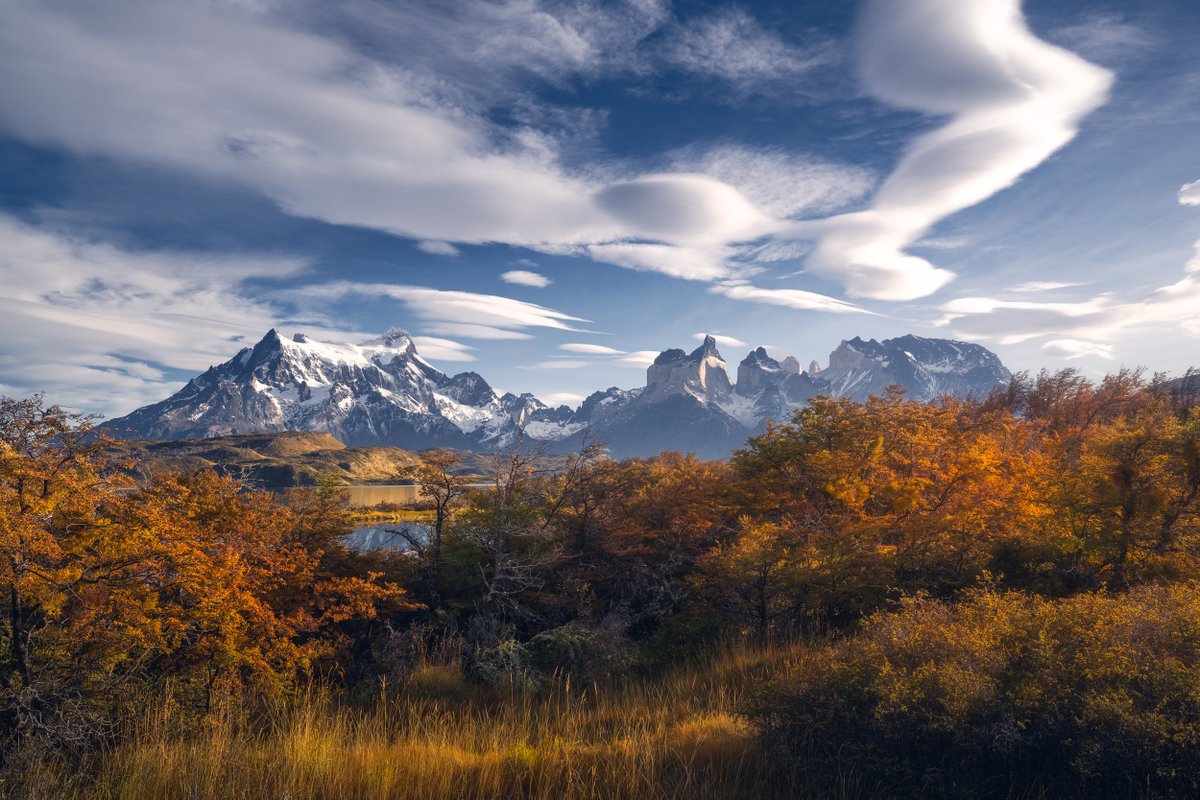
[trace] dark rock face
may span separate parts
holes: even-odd
[[[395,329],[360,345],[326,344],[301,334],[286,342],[273,329],[260,342],[192,380],[174,396],[104,425],[115,434],[150,439],[179,439],[291,430],[328,433],[349,445],[392,445],[411,450],[446,447],[486,451],[509,446],[522,437],[567,452],[587,441],[604,441],[613,457],[650,456],[669,449],[715,458],[726,456],[771,420],[783,422],[818,393],[864,399],[896,383],[908,389],[910,397],[929,401],[945,394],[983,396],[1012,377],[994,354],[980,346],[963,342],[907,336],[881,341],[854,339],[842,342],[830,356],[828,368],[802,371],[795,356],[776,361],[760,346],[739,363],[734,383],[711,335],[690,353],[678,348],[663,351],[648,368],[645,387],[627,390],[614,387],[593,393],[577,408],[550,408],[530,394],[498,396],[482,376],[472,371],[448,376],[422,360],[408,334]]]
[[[718,407],[703,402],[690,394],[679,393],[648,403],[632,401],[618,412],[599,419],[586,433],[592,440],[605,442],[610,452],[619,458],[652,456],[667,450],[691,452],[702,458],[724,458],[734,449],[743,445],[752,431]],[[566,449],[575,449],[583,442],[584,434],[578,433],[563,441]]]

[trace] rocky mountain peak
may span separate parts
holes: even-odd
[[[710,335],[705,335],[702,344],[690,354],[689,360],[698,361],[706,358],[713,357],[721,359],[720,353],[718,352],[715,338]]]
[[[773,376],[781,375],[785,373],[780,363],[769,356],[765,348],[759,347],[750,352],[743,361],[739,364],[737,374],[736,393],[745,397],[754,397],[761,393],[766,384],[773,381]]]
[[[662,351],[655,359],[654,364],[668,364],[684,360],[688,356],[684,350],[675,348]]]
[[[361,346],[365,349],[398,351],[407,357],[416,356],[416,346],[408,332],[398,327],[391,327],[382,335],[364,342]]]
[[[496,393],[482,376],[474,372],[464,372],[455,375],[440,387],[443,394],[462,404],[473,406],[485,406],[498,400]]]
[[[834,394],[862,400],[871,394],[879,394],[887,385],[896,384],[906,387],[911,398],[922,400],[931,400],[946,394],[958,396],[985,395],[1012,377],[995,354],[980,345],[952,340],[927,338],[907,335],[893,339],[865,341],[858,337],[844,341],[831,353],[829,366],[819,374],[829,383]]]
[[[982,396],[1011,377],[994,353],[966,342],[908,336],[880,341],[855,338],[841,342],[824,371],[814,362],[805,373],[794,356],[777,361],[761,346],[750,351],[738,366],[736,387],[711,335],[690,353],[678,348],[664,350],[647,370],[646,387],[624,390],[614,387],[591,395],[577,408],[548,408],[531,394],[498,396],[480,373],[465,372],[449,377],[420,358],[411,336],[395,327],[378,338],[359,344],[327,343],[301,333],[284,340],[275,329],[227,361],[195,377],[173,396],[104,426],[118,435],[173,439],[291,430],[328,433],[348,445],[387,444],[413,449],[445,447],[486,450],[508,447],[521,435],[568,452],[586,441],[607,441],[615,457],[651,455],[664,449],[690,450],[707,457],[722,457],[771,419],[785,420],[819,393],[862,400],[894,383],[906,387],[913,399],[930,400],[945,394]]]
[[[701,346],[688,355],[679,349],[672,349],[662,352],[648,369],[646,389],[642,396],[642,400],[654,400],[673,395],[690,395],[704,402],[729,396],[733,391],[725,363],[717,349],[715,339],[711,336],[706,336]]]

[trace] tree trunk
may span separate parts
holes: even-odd
[[[10,589],[10,652],[14,670],[20,677],[24,687],[28,687],[32,684],[31,676],[25,644],[25,635],[23,627],[23,617],[20,594],[15,579]]]

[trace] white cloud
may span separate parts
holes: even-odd
[[[540,399],[549,406],[568,405],[573,406],[585,400],[584,396],[576,393],[568,392],[557,392],[543,395]]]
[[[1174,283],[1146,292],[1140,299],[1121,301],[1113,293],[1103,293],[1079,301],[1063,302],[1017,301],[986,297],[959,298],[942,305],[942,325],[954,324],[957,332],[970,338],[999,338],[1002,343],[1014,343],[1046,337],[1045,350],[1065,358],[1075,358],[1090,355],[1109,357],[1115,352],[1115,343],[1138,331],[1161,331],[1172,324],[1190,335],[1200,336],[1200,319],[1195,311],[1200,305],[1200,243],[1195,243],[1195,254],[1185,266],[1183,277]]]
[[[710,246],[756,238],[773,230],[774,223],[733,186],[704,175],[674,173],[649,175],[610,184],[595,195],[598,205],[621,223],[626,235],[681,245]]]
[[[538,273],[524,270],[512,270],[504,273],[500,276],[503,281],[513,284],[521,285],[539,288],[543,288],[553,283],[550,279]]]
[[[853,295],[902,300],[932,293],[953,276],[904,251],[940,219],[1000,191],[1072,138],[1080,118],[1103,101],[1111,75],[1031,36],[1014,0],[873,0],[859,36],[865,86],[884,102],[953,117],[945,127],[919,138],[866,210],[822,220],[790,221],[800,214],[828,213],[862,197],[873,182],[871,172],[803,157],[730,145],[704,151],[679,151],[663,160],[674,172],[637,175],[617,167],[568,167],[561,151],[598,119],[589,113],[555,121],[556,110],[487,98],[535,77],[552,83],[609,70],[642,69],[637,45],[670,20],[662,0],[547,5],[532,0],[392,5],[354,0],[331,12],[314,3],[249,6],[112,0],[101,7],[16,0],[0,6],[0,127],[22,140],[104,157],[154,163],[248,185],[291,214],[411,236],[425,252],[452,255],[460,244],[506,243],[694,281],[745,279],[762,263],[803,254],[797,240],[816,241],[806,271],[842,280]],[[743,12],[730,9],[672,28],[661,40],[675,65],[739,83],[798,79],[831,57],[827,46],[791,46]],[[811,293],[721,285],[718,294],[803,309],[859,310],[853,305]],[[457,336],[470,324],[481,338],[519,335],[522,326],[450,314],[442,296],[440,311],[424,314],[432,333]],[[497,124],[490,103],[512,106],[516,124]]]
[[[675,28],[666,40],[662,55],[670,64],[697,74],[722,79],[742,89],[749,89],[761,84],[795,80],[816,67],[831,63],[836,59],[836,49],[828,42],[820,42],[805,49],[788,43],[776,34],[765,29],[746,12],[736,8],[727,8],[713,14],[691,20]]]
[[[696,333],[692,336],[697,340],[702,341],[707,336],[711,335],[719,346],[735,348],[746,347],[747,343],[734,337],[718,334],[700,333]]]
[[[103,244],[61,236],[0,215],[0,285],[5,286],[0,302],[0,372],[9,391],[23,395],[44,390],[51,401],[116,415],[167,396],[180,386],[163,371],[166,367],[197,372],[231,357],[241,347],[256,342],[271,325],[280,323],[283,313],[271,304],[239,296],[242,280],[292,275],[306,268],[302,261],[273,258],[226,258],[167,251],[130,251]]]
[[[429,254],[447,256],[458,256],[460,252],[458,248],[448,242],[432,240],[424,240],[417,243],[417,247],[422,251]]]
[[[812,248],[809,243],[798,241],[769,241],[761,245],[745,251],[740,255],[755,263],[766,264],[774,262],[797,260],[811,252]],[[802,269],[785,277],[790,277],[797,274],[802,274]]]
[[[601,345],[585,343],[568,343],[559,345],[559,349],[570,352],[595,355],[623,355],[624,351]]]
[[[1080,21],[1049,32],[1049,38],[1090,58],[1112,61],[1124,61],[1153,49],[1158,44],[1156,38],[1138,26],[1128,23],[1118,15],[1095,13]]]
[[[1200,180],[1198,180],[1184,185],[1180,188],[1177,196],[1180,204],[1187,205],[1200,205]]]
[[[613,363],[624,366],[646,368],[652,364],[659,354],[659,351],[649,350],[631,352],[620,358],[616,359]]]
[[[909,247],[937,250],[950,250],[962,248],[968,246],[968,240],[961,237],[927,237],[912,243]]]
[[[413,336],[412,339],[420,355],[425,358],[433,360],[450,361],[472,361],[476,358],[467,351],[474,349],[469,346],[452,340],[442,338],[425,336]]]
[[[715,285],[709,291],[715,294],[720,294],[733,299],[787,307],[799,310],[810,310],[840,313],[871,313],[860,307],[828,296],[803,290],[789,289],[765,289],[742,283],[733,282]]]
[[[232,357],[239,348],[255,343],[270,326],[284,327],[290,318],[276,302],[298,302],[306,326],[332,342],[362,340],[362,333],[338,330],[324,319],[330,300],[358,296],[391,297],[404,304],[415,318],[428,322],[414,340],[422,355],[434,361],[472,361],[472,347],[434,334],[485,339],[529,339],[529,328],[573,329],[572,324],[583,320],[546,307],[497,296],[398,285],[337,283],[274,291],[270,300],[245,298],[243,280],[295,276],[307,269],[307,263],[291,259],[201,256],[177,251],[133,251],[52,233],[0,215],[0,284],[6,288],[0,300],[0,383],[9,394],[26,395],[45,390],[51,401],[116,415],[164,398],[179,388],[181,380],[171,369],[194,374]]]
[[[1056,339],[1043,343],[1042,348],[1066,360],[1089,356],[1096,356],[1111,360],[1114,356],[1114,347],[1096,342],[1085,341],[1074,339]]]
[[[425,5],[402,14],[376,3],[351,3],[344,14],[361,16],[358,34],[370,37],[366,21],[377,16],[381,31],[408,28],[405,41],[420,39],[426,27],[435,41],[443,41],[460,21],[471,51],[441,54],[429,43],[411,49],[409,65],[403,47],[393,51],[383,40],[359,53],[335,39],[336,23],[308,33],[277,17],[227,5],[154,3],[147,0],[113,0],[102,7],[48,5],[30,0],[15,0],[0,9],[0,127],[20,139],[82,153],[169,166],[245,184],[272,199],[289,214],[412,236],[428,253],[449,254],[456,243],[500,243],[599,256],[604,263],[698,279],[725,274],[728,245],[773,231],[775,222],[732,185],[698,174],[657,174],[614,179],[565,169],[553,130],[497,125],[459,91],[494,56],[504,62],[497,70],[531,69],[547,78],[603,67],[608,55],[650,33],[665,16],[659,3],[632,0],[616,11],[585,3],[547,11],[530,0],[469,4],[481,17]],[[686,265],[702,255],[699,268]]]
[[[978,203],[1009,186],[1073,139],[1082,118],[1105,102],[1113,75],[1073,54],[1036,38],[1027,28],[1017,0],[869,0],[862,16],[856,42],[860,70],[866,89],[877,98],[892,105],[951,118],[946,125],[919,137],[877,192],[867,210],[792,226],[790,236],[816,239],[817,247],[806,263],[808,271],[842,281],[852,295],[903,301],[931,294],[953,278],[953,274],[903,250],[922,238],[939,220]]]
[[[1032,281],[1006,287],[1004,291],[1019,293],[1037,293],[1080,286],[1080,283],[1045,281]]]
[[[332,299],[354,296],[386,297],[401,302],[414,317],[430,322],[432,327],[444,332],[454,330],[460,335],[481,338],[497,338],[495,331],[519,331],[526,328],[539,327],[570,331],[578,330],[569,324],[586,320],[535,304],[501,296],[407,285],[340,281],[288,290],[279,294],[316,308]]]
[[[322,24],[334,19],[385,61],[400,63],[410,69],[428,74],[430,82],[453,80],[458,91],[478,95],[478,103],[493,102],[497,95],[516,94],[531,76],[557,85],[571,76],[638,68],[637,44],[669,19],[667,3],[660,0],[577,0],[567,3],[532,0],[467,0],[393,3],[370,0],[344,0],[338,4],[339,15],[322,14],[322,0],[311,0],[312,16]],[[281,11],[295,18],[299,2],[281,3]]]
[[[563,359],[550,359],[523,368],[528,369],[546,369],[550,370],[571,369],[577,369],[594,366],[593,362],[579,360]]]
[[[618,243],[614,244],[590,245],[585,250],[593,260],[636,270],[656,272],[677,278],[688,280],[710,281],[729,277],[738,270],[730,264],[730,260],[737,252],[731,248],[717,247],[713,248],[679,247],[660,244],[636,243]]]
[[[1110,306],[1111,296],[1106,293],[1085,301],[1067,302],[1017,301],[986,297],[965,297],[955,299],[943,304],[941,308],[946,314],[943,321],[948,322],[963,316],[990,314],[1000,311],[1031,311],[1066,317],[1084,317],[1093,315]]]
[[[864,197],[874,185],[874,175],[866,168],[828,162],[815,157],[778,150],[760,150],[738,145],[725,145],[703,151],[691,148],[678,152],[671,160],[672,169],[679,172],[702,174],[733,186],[761,211],[775,218],[782,219],[802,214],[827,213],[837,210]]]
[[[444,335],[477,339],[498,340],[528,340],[534,337],[530,334],[515,330],[510,330],[491,326],[456,322],[433,322],[423,327],[426,332]]]

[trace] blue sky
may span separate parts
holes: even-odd
[[[753,346],[822,363],[842,338],[915,334],[969,339],[992,347],[1013,370],[1075,366],[1094,376],[1127,364],[1176,373],[1200,361],[1200,10],[1194,0],[907,0],[747,2],[469,0],[433,1],[212,0],[208,2],[7,0],[0,12],[0,390],[114,415],[169,395],[191,375],[225,359],[272,327],[338,341],[363,341],[394,325],[412,331],[424,356],[446,371],[477,370],[496,387],[572,404],[597,387],[641,385],[652,354],[714,332],[732,365]]]

